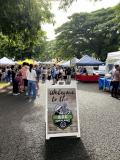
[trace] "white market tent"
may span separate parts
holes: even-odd
[[[70,65],[70,61],[71,60],[67,61],[61,64],[61,66],[65,67],[69,67]]]
[[[40,64],[49,65],[53,65],[54,63],[50,61],[45,61],[47,62],[39,62]]]
[[[75,64],[79,62],[79,59],[75,57],[72,59],[71,60],[71,65],[77,65]]]
[[[120,65],[120,60],[119,60],[114,63],[116,65]]]
[[[15,62],[10,59],[9,59],[5,57],[4,57],[0,59],[0,65],[15,65]]]
[[[116,51],[118,52],[114,52],[108,53],[106,61],[106,71],[108,72],[113,69],[113,67],[114,65],[119,63],[120,65],[120,51]]]
[[[108,53],[106,61],[107,64],[113,64],[119,60],[120,60],[120,51],[116,51],[118,52],[114,52]]]
[[[65,62],[61,64],[62,66],[67,67],[76,65],[76,63],[80,62],[78,61],[80,60],[75,57],[73,58],[72,59]]]

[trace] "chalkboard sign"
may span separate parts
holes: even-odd
[[[75,136],[80,137],[80,128],[79,117],[79,113],[77,99],[77,91],[76,86],[71,84],[72,85],[63,85],[47,86],[47,90],[46,91],[47,95],[46,106],[46,139],[49,139],[50,137],[54,137],[71,136]]]

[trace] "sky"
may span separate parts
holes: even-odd
[[[72,4],[70,8],[68,8],[66,12],[64,10],[60,10],[58,9],[59,3],[60,2],[53,2],[52,5],[52,14],[53,12],[55,16],[54,19],[56,22],[54,26],[52,25],[54,24],[46,24],[42,25],[43,30],[47,32],[47,36],[48,40],[51,40],[55,38],[55,31],[54,33],[55,28],[59,27],[60,26],[68,20],[67,17],[73,14],[74,13],[87,12],[91,12],[97,10],[101,8],[106,8],[114,6],[118,4],[119,2],[120,4],[120,0],[104,0],[97,2],[90,2],[90,0],[77,0],[77,3],[76,1]]]

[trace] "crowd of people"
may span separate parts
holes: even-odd
[[[43,84],[44,82],[45,84],[46,80],[52,81],[52,85],[56,85],[59,80],[64,81],[69,84],[71,83],[71,77],[74,77],[75,75],[75,68],[67,67],[63,67],[55,65],[35,65],[29,64],[24,62],[23,65],[8,66],[4,67],[0,67],[0,81],[5,82],[10,82],[13,86],[13,95],[18,95],[23,92],[25,92],[28,97],[34,99],[36,99],[37,92],[39,88],[39,80],[41,80]],[[118,89],[120,85],[120,67],[119,65],[115,65],[115,68],[112,70],[111,75],[111,96],[117,98],[118,96]],[[79,72],[80,74],[84,74],[87,75],[88,73],[86,68],[84,67],[80,67]]]
[[[5,67],[0,67],[0,82],[10,82],[11,71],[11,67],[9,66]]]
[[[63,80],[67,83],[71,83],[71,76],[74,76],[75,72],[75,68],[65,67],[64,68],[56,65],[51,66],[49,65],[34,65],[26,63],[23,63],[23,65],[19,65],[3,67],[0,68],[0,81],[8,82],[12,83],[13,87],[13,95],[18,95],[23,92],[25,92],[28,97],[29,98],[36,99],[37,92],[39,88],[39,80],[41,80],[43,84],[44,82],[45,84],[46,80],[52,81],[52,85],[56,85],[59,80],[63,81]]]

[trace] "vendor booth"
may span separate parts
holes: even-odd
[[[76,63],[78,67],[79,66],[97,66],[102,65],[105,63],[103,62],[102,62],[91,57],[87,55],[84,56],[80,59],[78,63]]]
[[[75,57],[67,61],[63,61],[65,62],[61,63],[61,66],[66,67],[75,66],[77,62],[78,63],[79,61],[80,60]]]
[[[90,82],[97,82],[99,79],[99,75],[84,75],[78,74],[80,75],[76,75],[75,78],[77,81]]]
[[[110,91],[111,89],[111,75],[113,68],[114,70],[114,65],[120,65],[120,51],[116,51],[118,52],[114,52],[108,53],[106,61],[106,71],[107,73],[105,77],[100,77],[98,81],[99,89],[106,90]],[[120,87],[119,88],[120,90]]]
[[[67,61],[61,64],[62,67],[70,67],[70,61],[71,60]]]
[[[0,65],[15,65],[15,62],[12,60],[5,57],[4,57],[0,59]]]
[[[26,59],[22,61],[18,61],[17,64],[19,65],[23,65],[21,64],[26,63],[36,65],[37,63],[35,60],[31,59]]]
[[[78,63],[80,60],[78,58],[74,57],[74,58],[70,60],[70,62],[71,66],[77,65],[75,64]]]
[[[75,64],[78,66],[97,66],[105,64],[104,63],[93,58],[87,55],[83,56],[85,57],[82,57],[78,63]],[[78,73],[80,74],[76,74],[75,79],[79,81],[90,82],[97,82],[99,78],[99,75],[92,74],[88,75],[90,74],[82,74]]]
[[[54,65],[55,63],[51,61],[46,61],[44,62],[40,62],[40,64],[47,65]]]
[[[119,63],[120,65],[120,51],[116,51],[118,52],[112,52],[107,54],[106,64],[106,68],[107,72],[111,71],[113,68],[114,64],[118,64]]]

